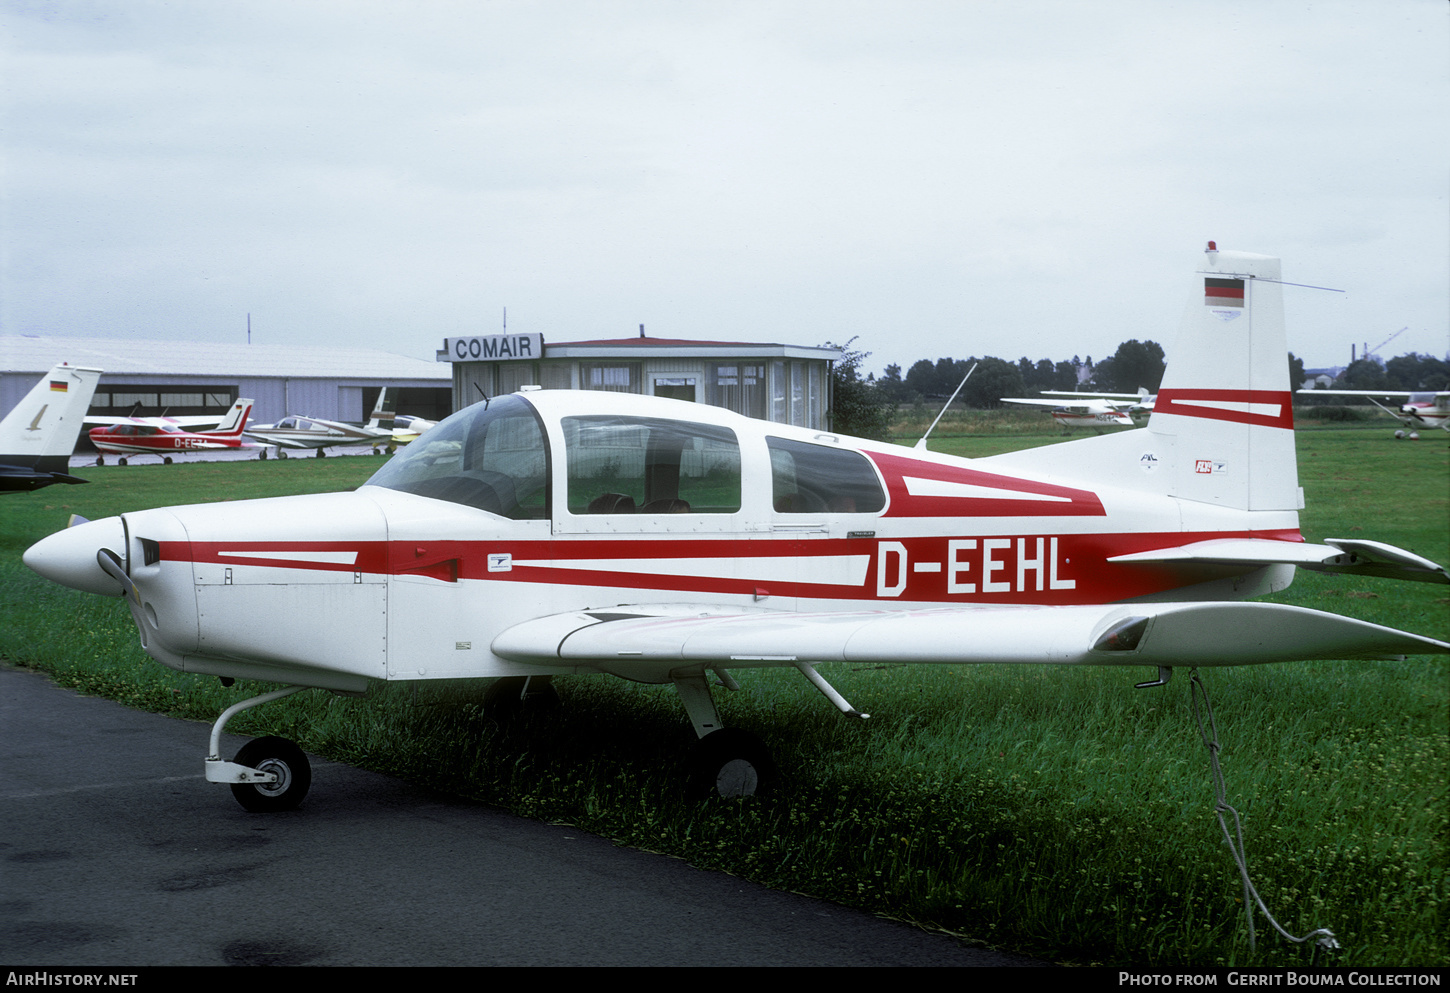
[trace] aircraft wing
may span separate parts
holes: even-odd
[[[1354,539],[1328,539],[1322,544],[1248,538],[1244,539],[1214,539],[1178,546],[1110,557],[1108,561],[1118,563],[1194,562],[1232,564],[1291,564],[1315,571],[1352,574],[1445,584],[1450,582],[1446,569],[1434,562],[1397,547],[1377,542]]]
[[[122,424],[142,423],[156,425],[167,424],[189,431],[196,431],[215,428],[224,418],[225,414],[217,416],[203,415],[170,416],[163,418],[154,416],[142,417],[121,416],[117,417],[87,415],[83,421],[83,429],[87,430],[94,427],[110,427]]]
[[[1119,399],[1138,400],[1147,395],[1146,390],[1141,394],[1096,392],[1063,391],[1053,390],[1044,390],[1040,393],[1046,396],[1057,396],[1085,398]]]
[[[1000,402],[1027,405],[1045,406],[1054,409],[1066,409],[1081,410],[1093,413],[1114,413],[1119,407],[1108,401],[1099,399],[1077,402],[1068,402],[1064,400],[1053,400],[1026,398],[1005,398],[1000,398]]]
[[[605,671],[645,681],[664,681],[679,669],[789,666],[822,662],[967,664],[972,663],[1169,666],[1220,666],[1320,659],[1398,659],[1407,654],[1450,653],[1449,643],[1342,616],[1288,605],[1231,601],[1060,606],[957,607],[914,610],[801,613],[748,610],[725,614],[687,605],[613,608],[551,615],[515,625],[498,635],[491,646],[497,655],[518,662]]]
[[[1321,389],[1300,389],[1295,392],[1300,394],[1313,395],[1363,396],[1368,397],[1382,397],[1386,398],[1397,397],[1409,398],[1411,391],[1378,390],[1343,390]],[[1430,391],[1416,391],[1420,392],[1432,392]]]

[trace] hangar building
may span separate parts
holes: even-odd
[[[0,336],[0,417],[13,408],[56,361],[103,370],[90,412],[100,416],[153,415],[224,415],[236,398],[249,397],[256,401],[252,416],[254,423],[271,423],[289,414],[353,422],[365,422],[382,387],[399,387],[396,411],[437,420],[452,411],[448,370],[437,363],[378,350],[327,347],[36,336]]]
[[[438,361],[452,363],[453,403],[456,410],[481,399],[507,393],[529,384],[549,389],[590,389],[660,396],[721,406],[752,417],[822,430],[829,429],[831,367],[843,355],[839,348],[744,342],[723,342],[643,337],[643,328],[639,337],[544,344],[541,334],[510,334],[448,338],[437,354]]]
[[[432,362],[378,350],[328,347],[48,336],[0,336],[0,417],[11,410],[50,367],[60,361],[104,370],[90,412],[99,416],[224,414],[238,397],[254,398],[253,423],[271,423],[289,414],[361,423],[367,419],[382,386],[399,388],[394,411],[436,420],[484,398],[512,392],[525,385],[638,393],[718,405],[755,418],[825,430],[829,427],[831,367],[842,356],[839,348],[638,337],[545,344],[540,333],[447,338]]]

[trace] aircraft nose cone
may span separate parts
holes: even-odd
[[[97,552],[103,548],[110,549],[124,560],[126,548],[124,527],[119,516],[88,522],[50,535],[33,545],[23,553],[23,563],[42,576],[67,587],[103,595],[121,595],[121,585],[101,569],[97,562]]]

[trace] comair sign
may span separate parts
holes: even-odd
[[[466,361],[489,361],[531,359],[542,358],[543,336],[537,333],[531,334],[462,337],[444,339],[447,361],[455,362]]]

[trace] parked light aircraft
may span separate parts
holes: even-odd
[[[119,464],[127,465],[127,456],[137,454],[156,454],[169,464],[173,455],[191,452],[231,449],[261,449],[263,445],[242,441],[243,429],[255,401],[246,398],[237,400],[219,426],[211,431],[190,432],[169,424],[125,423],[90,429],[89,438],[100,453],[120,454]],[[103,457],[98,457],[97,464],[103,464]]]
[[[747,732],[722,727],[707,676],[734,690],[738,673],[762,666],[795,668],[844,713],[865,718],[815,668],[822,661],[1149,666],[1163,684],[1175,668],[1450,652],[1449,643],[1320,611],[1244,599],[1286,588],[1296,568],[1447,583],[1445,568],[1410,552],[1363,539],[1303,540],[1277,258],[1211,250],[1196,265],[1192,303],[1147,428],[973,460],[746,418],[722,409],[662,398],[583,391],[527,391],[474,404],[441,422],[352,492],[150,509],[72,526],[32,545],[23,560],[43,576],[83,591],[124,596],[149,655],[176,670],[291,684],[229,707],[214,723],[205,773],[253,811],[295,807],[311,782],[306,756],[285,738],[257,738],[228,762],[218,754],[221,731],[234,713],[312,686],[356,695],[378,681],[474,677],[519,679],[526,692],[556,676],[603,674],[675,687],[697,735],[688,782],[693,793],[749,794],[771,775],[768,750]],[[1204,303],[1204,269],[1215,283],[1235,283],[1243,301],[1231,323]]]
[[[0,492],[28,491],[57,483],[84,483],[88,481],[68,473],[69,461],[101,373],[98,368],[72,367],[63,362],[52,367],[0,424]]]
[[[1133,427],[1134,423],[1129,412],[1138,407],[1137,403],[1130,403],[1121,398],[1132,395],[1116,394],[1085,394],[1062,391],[1042,391],[1043,393],[1077,398],[1074,402],[1028,398],[1001,398],[1001,402],[1014,404],[1050,407],[1053,420],[1065,428],[1114,426]]]
[[[390,450],[415,439],[422,432],[435,423],[421,418],[408,417],[400,425],[388,401],[388,388],[381,389],[370,419],[366,425],[289,415],[273,424],[253,426],[245,433],[268,444],[278,446],[278,457],[287,458],[285,449],[316,449],[320,458],[326,447],[371,444],[375,449],[385,447]]]
[[[1127,402],[1116,404],[1119,408],[1127,411],[1131,414],[1140,414],[1151,413],[1155,406],[1156,395],[1149,392],[1146,388],[1140,387],[1136,393],[1086,393],[1070,391],[1045,390],[1040,392],[1045,396],[1055,396],[1106,399]]]
[[[1450,391],[1373,391],[1301,389],[1299,393],[1321,396],[1333,395],[1366,397],[1378,408],[1401,422],[1410,431],[1396,430],[1394,438],[1418,440],[1420,428],[1439,428],[1450,432]],[[1405,402],[1394,408],[1381,403],[1375,398],[1390,399],[1403,398]]]

